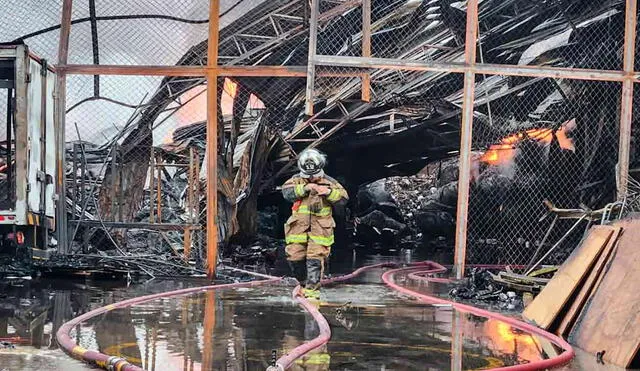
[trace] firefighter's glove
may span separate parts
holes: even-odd
[[[329,187],[323,186],[316,186],[316,190],[319,196],[326,196],[330,194],[331,193],[331,189]]]
[[[309,208],[312,213],[318,213],[321,211],[322,207],[322,202],[321,197],[317,194],[312,194],[309,199]]]

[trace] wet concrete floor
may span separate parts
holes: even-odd
[[[264,370],[277,357],[317,335],[318,330],[314,320],[291,300],[291,286],[271,285],[262,287],[219,290],[181,297],[162,299],[106,313],[79,326],[71,335],[82,347],[124,357],[148,370]],[[540,340],[528,334],[516,331],[504,323],[454,311],[448,306],[424,305],[397,294],[379,281],[382,270],[370,271],[356,280],[324,289],[320,310],[329,322],[333,333],[330,343],[296,363],[293,369],[302,370],[452,370],[483,369],[533,361],[544,357]],[[128,287],[121,282],[47,281],[33,280],[0,283],[0,341],[14,342],[15,348],[0,349],[0,370],[86,370],[90,368],[60,352],[55,342],[55,332],[63,322],[91,309],[131,297],[197,285],[198,282],[156,281]],[[568,370],[616,370],[597,365],[590,355],[580,354],[580,362],[563,369]],[[446,292],[443,284],[431,284],[420,290]]]

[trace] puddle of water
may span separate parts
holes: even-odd
[[[69,357],[60,350],[55,340],[55,333],[63,323],[79,315],[95,308],[132,297],[158,292],[204,284],[197,281],[176,282],[170,281],[153,281],[146,284],[133,285],[129,287],[123,281],[106,281],[94,282],[83,279],[50,279],[16,280],[5,279],[0,282],[0,371],[11,370],[86,370],[91,369],[86,365]],[[11,347],[4,347],[1,342],[10,343]]]
[[[64,356],[60,351],[41,350],[35,351],[33,350],[24,349],[22,350],[0,350],[0,370],[4,371],[23,370],[54,370],[77,371],[92,370],[88,366],[80,362]]]
[[[318,330],[314,320],[290,300],[291,287],[273,286],[212,291],[177,298],[163,299],[107,313],[77,327],[72,336],[83,347],[125,357],[149,370],[263,370],[271,363],[274,353],[277,357],[317,335]],[[353,281],[324,289],[320,310],[330,323],[333,334],[330,342],[297,362],[293,370],[343,370],[347,369],[442,370],[480,369],[533,361],[542,358],[539,340],[504,323],[457,312],[446,306],[424,305],[399,295],[380,283],[381,270],[372,271]],[[16,344],[15,349],[0,349],[0,370],[58,369],[71,370],[87,370],[91,368],[67,356],[58,349],[54,339],[55,332],[63,322],[94,308],[131,297],[199,285],[203,282],[158,281],[127,287],[121,282],[47,281],[0,282],[0,338],[11,338]],[[597,366],[590,355],[579,354],[579,359],[562,370],[620,370],[615,368]],[[357,264],[369,264],[398,258],[376,256]],[[434,284],[420,289],[446,293],[446,285]],[[350,266],[339,269],[344,272],[353,270]]]
[[[177,298],[162,299],[129,308],[115,310],[93,319],[82,325],[73,336],[77,337],[81,346],[124,357],[148,370],[173,369],[192,370],[255,370],[268,368],[274,353],[279,356],[317,335],[318,329],[312,317],[304,313],[290,298],[291,287],[272,286],[237,290],[230,289],[213,291]],[[368,283],[340,285],[334,288],[326,288],[320,310],[328,319],[333,330],[331,342],[298,361],[294,369],[379,369],[412,370],[420,369],[445,370],[479,369],[534,361],[541,357],[534,339],[527,334],[517,333],[506,324],[460,313],[446,306],[431,306],[405,301],[383,285]]]

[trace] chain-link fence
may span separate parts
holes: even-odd
[[[620,136],[622,83],[614,73],[595,79],[593,74],[580,81],[570,70],[622,71],[625,42],[625,5],[623,1],[583,2],[514,1],[480,2],[478,9],[476,63],[473,111],[473,125],[466,260],[473,263],[531,264],[561,240],[544,262],[555,264],[562,262],[578,242],[589,223],[599,223],[597,212],[577,224],[580,216],[602,208],[616,199],[618,151]],[[356,4],[331,23],[318,25],[314,90],[316,123],[329,116],[336,122],[350,121],[334,138],[344,141],[343,151],[372,132],[382,144],[378,149],[373,141],[365,139],[372,160],[381,151],[386,158],[400,160],[407,146],[425,146],[429,151],[412,151],[412,158],[427,166],[418,175],[437,169],[435,179],[426,183],[421,180],[422,187],[431,187],[433,196],[415,190],[418,200],[397,200],[408,223],[424,224],[424,213],[430,215],[427,224],[437,226],[436,219],[455,219],[455,202],[441,202],[452,193],[444,189],[452,180],[454,192],[459,178],[443,176],[441,159],[459,156],[461,126],[460,121],[465,99],[463,78],[465,51],[467,3],[454,1],[402,2],[375,0]],[[432,111],[429,119],[419,118],[416,138],[397,147],[398,141],[388,139],[397,127],[395,118],[411,121],[406,109],[409,104],[413,113]],[[516,71],[515,66],[568,69],[565,78],[533,68]],[[446,236],[453,247],[453,233],[432,229],[433,236]],[[342,108],[342,115],[330,111],[332,104]],[[376,174],[367,181],[389,175],[369,169]],[[321,0],[320,10],[335,2]],[[369,127],[363,125],[372,121],[372,113],[378,121]],[[565,218],[570,208],[576,217]],[[346,109],[347,105],[361,107],[361,110]],[[446,128],[433,127],[439,124],[450,126]],[[635,156],[632,148],[631,159],[633,165]],[[370,16],[364,9],[370,5]]]
[[[453,247],[458,186],[457,159],[471,156],[467,259],[471,262],[524,264],[559,240],[573,226],[574,220],[555,220],[548,208],[597,209],[616,199],[617,171],[622,105],[623,81],[633,79],[633,73],[622,74],[627,20],[624,1],[481,1],[476,16],[465,1],[325,0],[220,0],[217,69],[209,63],[209,1],[143,1],[139,2],[79,0],[72,3],[66,76],[66,186],[73,252],[89,255],[93,247],[109,245],[125,250],[153,241],[175,259],[204,263],[206,203],[208,110],[217,102],[219,237],[228,247],[232,236],[241,243],[256,230],[256,200],[262,190],[271,189],[291,171],[296,155],[305,148],[319,146],[331,155],[330,170],[352,186],[396,175],[427,174],[422,186],[430,190],[403,201],[402,212],[421,216],[407,223],[426,225],[424,233],[445,238]],[[16,21],[0,30],[2,42],[26,42],[34,53],[56,63],[64,2],[60,0],[42,4],[32,1],[6,7]],[[476,66],[466,64],[467,17],[477,18]],[[460,148],[464,112],[473,115],[472,148]],[[559,263],[582,233],[576,231],[546,262]],[[475,73],[475,100],[469,103],[464,92],[465,74]],[[216,95],[206,89],[217,75]],[[638,164],[631,151],[631,175]],[[307,80],[307,65],[315,73]]]
[[[472,181],[469,204],[468,261],[477,263],[531,264],[554,246],[553,252],[544,259],[544,263],[557,264],[563,262],[582,236],[585,227],[601,220],[578,221],[580,217],[591,210],[597,210],[616,200],[616,178],[622,89],[620,83],[534,77],[493,76],[476,76],[473,148],[479,151],[478,178]],[[500,5],[483,2],[479,9],[478,63],[549,66],[599,70],[622,70],[625,21],[625,3],[620,1],[600,2],[522,2],[514,1]],[[559,209],[577,210],[573,217],[562,219],[568,214]]]
[[[469,260],[479,263],[499,261],[514,264],[527,264],[542,243],[551,244],[557,242],[576,220],[562,220],[554,222],[556,215],[550,209],[551,205],[560,209],[587,209],[596,210],[615,200],[619,115],[621,83],[539,78],[511,78],[497,74],[476,83],[476,98],[473,145],[478,152],[476,177],[472,181],[469,203]],[[562,263],[581,236],[585,223],[547,261],[551,263]]]
[[[625,15],[625,2],[617,0],[597,2],[581,0],[571,1],[546,1],[542,0],[526,1],[513,0],[509,1],[484,1],[479,5],[478,40],[477,62],[486,63],[566,67],[608,70],[622,70],[622,51],[624,39]]]

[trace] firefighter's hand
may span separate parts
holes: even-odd
[[[305,185],[304,190],[308,192],[310,192],[316,190],[317,185],[313,183],[309,183]]]
[[[323,186],[316,186],[316,190],[318,194],[318,195],[323,196],[329,195],[331,193],[331,189],[329,187]]]

